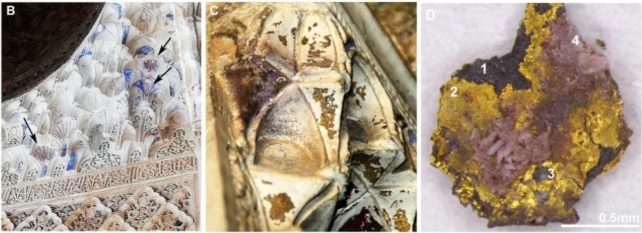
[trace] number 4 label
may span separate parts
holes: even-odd
[[[578,46],[580,42],[579,39],[579,35],[575,35],[575,37],[573,37],[572,42],[574,44],[577,46]]]

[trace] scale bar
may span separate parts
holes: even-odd
[[[562,224],[561,227],[564,228],[639,228],[640,226],[641,225],[629,224]]]

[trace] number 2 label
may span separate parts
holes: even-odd
[[[452,97],[456,97],[458,96],[457,93],[457,87],[454,86],[450,88],[451,94],[450,96]]]

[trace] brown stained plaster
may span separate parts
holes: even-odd
[[[406,215],[406,214],[405,210],[401,209],[398,209],[396,213],[393,217],[394,221],[395,229],[399,231],[404,232],[410,231],[410,224]]]
[[[334,102],[335,100],[334,96],[335,94],[334,90],[331,94],[323,95],[329,92],[327,88],[314,88],[313,99],[319,103],[321,108],[320,124],[328,131],[328,137],[332,140],[337,132],[334,128],[334,123],[335,113],[338,107]]]
[[[384,169],[381,165],[379,158],[368,154],[362,153],[357,153],[352,155],[351,160],[351,164],[358,164],[359,166],[363,166],[363,171],[363,175],[369,182],[374,183],[380,176]]]
[[[275,195],[269,195],[263,199],[270,202],[271,206],[269,213],[269,217],[273,220],[277,220],[285,223],[285,214],[290,210],[294,209],[294,205],[291,200],[289,196],[285,193],[280,193]]]
[[[381,231],[384,229],[383,226],[372,217],[373,216],[366,207],[362,207],[360,213],[349,218],[347,222],[343,224],[343,226],[338,230],[341,231]],[[375,206],[375,212],[378,210]]]
[[[281,43],[285,46],[287,46],[287,41],[286,36],[288,35],[278,35],[278,38]]]

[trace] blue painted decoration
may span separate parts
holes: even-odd
[[[416,144],[416,134],[414,130],[408,130],[408,137],[409,143],[413,145]]]
[[[61,157],[65,157],[67,152],[68,147],[67,144],[64,144],[63,149],[62,147]]]
[[[74,169],[75,164],[77,155],[76,156],[76,152],[74,149],[71,154],[70,159],[67,165],[67,169],[65,170],[69,171]]]
[[[133,70],[130,68],[125,68],[123,72],[125,81],[125,86],[128,87],[129,87],[129,82],[131,81],[131,77],[133,73]]]
[[[111,3],[113,4],[112,7],[116,9],[119,14],[119,18],[122,18],[122,6],[118,3]]]
[[[84,47],[79,56],[79,58],[83,58],[81,57],[88,55],[93,55],[93,54],[90,48],[86,47]]]
[[[147,46],[143,46],[136,50],[135,54],[134,54],[135,56],[140,54],[147,55],[154,52],[154,49],[152,47],[145,45]]]
[[[121,43],[124,45],[125,43],[126,45],[126,43],[130,29],[130,25],[123,23],[122,22],[123,30],[123,38]]]
[[[137,81],[133,84],[142,91],[143,95],[145,95],[145,90],[144,83],[143,79],[141,79]]]

